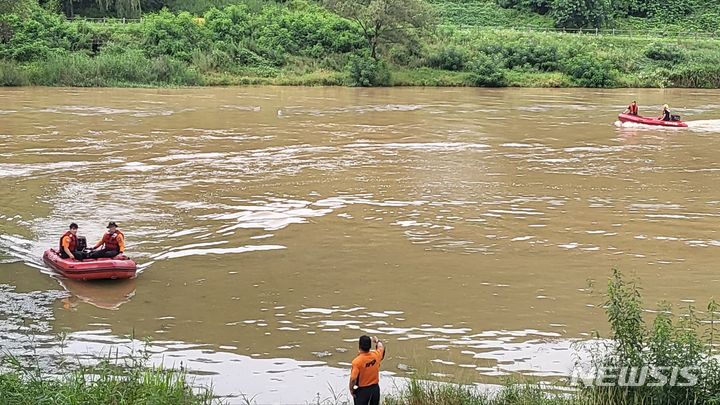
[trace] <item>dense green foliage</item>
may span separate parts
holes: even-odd
[[[386,65],[383,61],[379,61],[369,56],[352,55],[347,66],[349,74],[351,86],[361,87],[386,86],[390,84],[390,74]]]
[[[22,7],[12,7],[13,12],[0,14],[0,85],[135,86],[241,84],[297,84],[371,86],[398,85],[644,87],[720,87],[720,42],[716,40],[537,33],[501,29],[465,28],[444,24],[435,25],[434,14],[417,0],[391,12],[377,14],[377,8],[400,0],[368,0],[365,8],[345,6],[356,3],[323,1],[345,17],[312,0],[290,0],[279,2],[268,0],[140,1],[145,12],[142,21],[125,24],[69,20],[24,0]],[[534,18],[549,26],[564,3],[571,18],[598,19],[581,5],[601,4],[614,10],[613,21],[618,22],[621,14],[648,21],[659,18],[657,12],[647,12],[647,2],[635,0],[634,6],[618,11],[615,1],[595,0],[497,0],[432,0],[445,23],[455,17],[446,12],[454,6],[480,7],[494,19],[489,22],[512,25],[510,20],[530,21]],[[165,10],[146,12],[165,4],[183,8],[192,3],[201,13]],[[96,0],[74,1],[75,7],[99,7]],[[109,14],[120,3],[102,0]],[[362,55],[374,57],[374,63]],[[475,18],[468,11],[465,18]],[[212,5],[233,4],[218,8]]]
[[[471,62],[471,80],[474,85],[488,87],[501,87],[506,85],[505,75],[501,67],[501,61],[497,59],[484,54],[480,54]]]
[[[174,13],[163,11],[146,15],[140,23],[111,25],[93,24],[82,21],[67,21],[60,16],[37,9],[27,18],[14,14],[0,14],[0,57],[6,62],[0,66],[5,84],[22,83],[91,86],[121,85],[202,84],[204,80],[199,76],[222,72],[276,77],[278,67],[286,66],[291,58],[296,63],[304,58],[323,59],[332,66],[334,55],[346,55],[363,49],[365,41],[356,25],[316,5],[295,1],[288,6],[270,3],[253,8],[247,3],[236,4],[220,10],[214,8],[207,11],[201,20],[186,12]],[[342,62],[332,67],[341,71],[346,63]],[[22,77],[16,77],[19,70]]]
[[[325,4],[340,15],[357,23],[366,39],[370,52],[371,57],[377,59],[378,47],[386,43],[402,43],[412,39],[410,28],[423,30],[433,22],[433,11],[424,0],[324,0]]]
[[[557,27],[568,28],[602,27],[610,13],[610,3],[606,0],[554,0],[551,5],[550,14],[553,18]]]
[[[508,9],[512,9],[550,16],[556,27],[572,28],[627,27],[645,28],[649,26],[661,27],[666,26],[674,26],[686,30],[704,30],[715,31],[720,29],[720,6],[717,2],[696,0],[496,0],[498,6]],[[452,2],[463,0],[448,0]],[[482,2],[493,0],[482,0]]]

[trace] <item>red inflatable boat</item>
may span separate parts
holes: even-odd
[[[89,259],[81,261],[70,259],[62,259],[55,249],[49,249],[43,254],[43,259],[46,264],[67,278],[77,280],[119,279],[133,278],[136,274],[137,267],[135,262],[124,255],[120,255],[112,258]]]
[[[655,118],[644,117],[636,115],[624,114],[619,114],[618,119],[622,122],[629,122],[647,125],[661,126],[668,127],[688,127],[687,124],[681,121],[667,121],[659,120]]]

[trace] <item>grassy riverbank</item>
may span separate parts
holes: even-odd
[[[146,14],[140,23],[92,23],[84,21],[68,21],[62,16],[37,8],[18,14],[0,14],[0,86],[42,85],[47,86],[175,86],[265,84],[278,85],[418,86],[557,87],[720,87],[720,41],[713,39],[692,39],[526,32],[499,27],[471,28],[450,24],[428,26],[422,30],[408,31],[401,41],[380,43],[377,61],[368,55],[367,42],[359,25],[313,2],[298,0],[276,3],[271,1],[247,0],[224,8],[207,10],[200,19],[189,13],[164,11]],[[506,11],[508,16],[519,15],[517,11]]]
[[[58,370],[60,377],[51,377],[38,370],[19,365],[6,372],[0,371],[0,405],[35,405],[120,404],[190,405],[211,404],[215,402],[210,390],[194,391],[186,374],[182,371],[122,365],[118,366],[106,361],[94,366],[83,366],[73,367],[67,370]],[[9,366],[6,358],[4,366]]]
[[[556,386],[538,386],[509,383],[494,394],[482,391],[472,384],[452,384],[413,379],[399,392],[386,397],[384,403],[389,405],[498,404],[626,405],[643,404],[716,404],[720,402],[720,363],[716,357],[718,312],[719,306],[712,300],[704,312],[692,307],[677,315],[668,304],[661,304],[657,311],[645,310],[637,286],[625,280],[619,272],[614,272],[609,282],[604,306],[612,332],[605,347],[594,349],[590,367],[596,370],[613,370],[603,380],[608,386],[597,386],[584,379],[572,391],[568,391],[568,382],[561,382]],[[122,365],[107,359],[92,367],[64,363],[54,370],[55,377],[45,374],[36,367],[29,367],[10,355],[2,360],[0,371],[0,404],[208,404],[215,401],[210,390],[194,391],[186,372],[144,367],[147,358],[132,359]],[[623,370],[644,368],[653,370],[641,384],[627,384],[628,381],[640,381],[638,374],[623,377]],[[668,370],[690,368],[695,381],[671,376]],[[663,384],[655,372],[666,373],[668,377]],[[320,404],[340,403],[339,400],[318,400]],[[652,320],[646,320],[646,313],[652,313]],[[596,375],[590,374],[585,376],[594,379]]]

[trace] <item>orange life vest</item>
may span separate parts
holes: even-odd
[[[60,238],[59,245],[59,251],[62,252],[63,250],[63,240],[66,236],[70,236],[69,244],[68,248],[70,252],[75,252],[77,245],[77,237],[72,232],[68,231]]]
[[[106,250],[114,250],[119,251],[119,244],[117,240],[118,234],[124,238],[124,234],[120,231],[116,229],[116,232],[111,234],[109,233],[104,233],[102,241]]]

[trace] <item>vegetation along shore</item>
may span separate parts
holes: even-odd
[[[608,318],[610,335],[597,349],[593,349],[590,363],[583,366],[591,379],[557,381],[557,385],[541,386],[510,382],[497,392],[488,393],[471,384],[444,383],[412,379],[398,391],[385,396],[384,403],[393,405],[458,404],[561,404],[570,405],[679,404],[716,404],[720,399],[720,362],[717,357],[718,317],[720,308],[713,300],[702,310],[691,306],[679,311],[662,302],[656,310],[649,311],[643,304],[638,285],[629,281],[618,271],[614,271],[608,282],[603,306]],[[184,370],[172,370],[146,366],[148,357],[141,352],[120,363],[112,354],[93,366],[64,361],[53,370],[58,377],[54,377],[40,369],[38,361],[26,361],[7,355],[0,358],[0,404],[200,404],[225,403],[223,399],[214,397],[211,387],[193,388],[193,381]],[[660,377],[656,370],[677,370],[689,370],[690,380],[678,384],[683,377]],[[598,385],[598,370],[616,370],[603,376],[608,385]],[[623,376],[623,370],[647,370],[652,372],[643,377],[643,373]],[[342,398],[315,400],[319,404],[342,403]],[[611,384],[613,376],[626,382],[622,384]],[[643,384],[627,384],[645,379]]]
[[[720,88],[720,36],[716,35],[720,21],[720,5],[702,1],[508,0],[378,0],[370,2],[361,0],[284,0],[212,0],[196,1],[124,0],[106,1],[84,0],[0,0],[0,86],[175,86],[252,84],[285,85],[549,87],[667,87]]]

